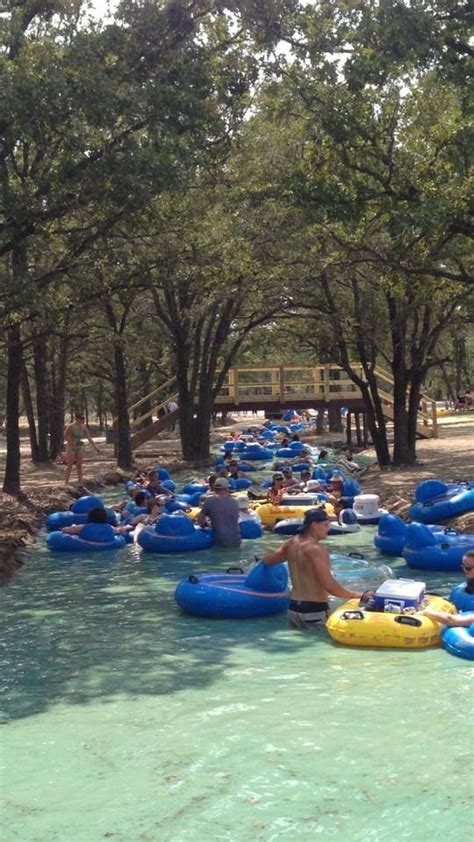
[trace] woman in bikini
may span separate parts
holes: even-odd
[[[64,436],[66,444],[66,464],[65,485],[68,484],[74,463],[76,464],[79,486],[83,484],[83,451],[84,443],[81,436],[85,436],[97,453],[99,450],[93,441],[89,431],[85,423],[85,417],[81,412],[75,413],[75,421],[66,428]]]

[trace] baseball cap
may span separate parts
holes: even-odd
[[[314,523],[320,523],[327,522],[329,518],[324,508],[317,508],[315,509],[311,509],[307,511],[304,517],[303,524],[303,530],[307,528]]]
[[[216,480],[214,484],[214,488],[227,489],[229,488],[229,484],[228,480],[224,477],[221,477]]]
[[[238,498],[237,497],[237,501],[240,509],[244,510],[249,508],[250,501],[248,497],[249,496],[243,496]]]

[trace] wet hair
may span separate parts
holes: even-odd
[[[321,523],[328,522],[329,518],[324,508],[314,508],[316,509],[311,509],[305,514],[301,531],[304,532],[310,528],[313,523]]]
[[[318,458],[318,460],[322,460],[326,459],[327,455],[328,455],[328,451],[323,449],[323,450],[320,451]]]
[[[212,486],[215,482],[217,479],[217,474],[213,473],[214,474],[210,474],[207,478],[207,482],[209,486]]]
[[[300,439],[297,433],[295,433],[292,437],[292,441],[300,441]]]
[[[472,561],[474,561],[474,550],[469,550],[464,554],[463,559],[466,558]]]
[[[104,507],[97,507],[90,510],[88,514],[88,522],[93,523],[106,524],[108,521],[107,514]]]
[[[147,498],[147,495],[142,491],[141,491],[136,494],[134,502],[136,506],[143,506]]]

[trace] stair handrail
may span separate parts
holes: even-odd
[[[140,416],[138,416],[130,421],[130,428],[132,429],[140,425],[143,421],[157,413],[158,416],[159,411],[167,405],[172,400],[176,401],[178,397],[178,393],[177,392],[173,394],[166,397],[161,403],[154,407],[146,413]]]
[[[144,403],[152,398],[165,388],[169,386],[176,381],[176,376],[174,376],[161,384],[134,404],[130,405],[127,409],[128,413],[132,412]],[[113,423],[117,422],[117,417],[113,417]],[[166,402],[172,398],[167,398]],[[148,416],[142,416],[143,418]]]

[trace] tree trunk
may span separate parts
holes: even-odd
[[[341,413],[341,409],[333,406],[329,404],[328,411],[329,432],[339,433],[343,432],[343,427]]]
[[[38,462],[47,462],[49,458],[48,445],[48,440],[50,407],[49,400],[50,390],[48,385],[47,366],[47,347],[44,335],[35,338],[33,342],[33,354],[36,394],[36,401],[38,425]]]
[[[374,448],[376,452],[377,460],[380,466],[387,466],[391,464],[390,453],[387,438],[385,423],[380,424],[380,415],[383,419],[382,405],[378,406],[374,405],[374,399],[373,390],[376,386],[376,381],[375,384],[362,383],[360,386],[367,419],[367,424],[372,440]]]
[[[393,464],[399,466],[414,464],[415,458],[410,444],[409,437],[408,412],[406,403],[408,379],[404,361],[401,354],[394,354],[394,358],[392,369],[394,383],[393,402],[394,443],[393,452]]]
[[[150,372],[144,360],[141,360],[139,366],[139,372],[141,383],[142,394],[145,395],[149,394],[151,390],[150,379]],[[140,416],[144,415],[152,409],[151,400],[148,399],[140,406],[139,411]],[[153,423],[151,415],[142,422],[141,429],[148,427]]]
[[[120,337],[115,337],[114,342],[115,382],[115,400],[117,423],[116,427],[117,437],[117,463],[120,468],[127,469],[131,467],[132,463],[132,454],[130,442],[130,430],[127,406],[127,387],[125,362],[122,341]]]
[[[416,373],[412,378],[409,394],[409,399],[407,417],[408,438],[409,456],[410,460],[409,464],[416,464],[416,458],[417,427],[418,419],[418,412],[420,400],[422,381],[422,373]]]
[[[179,424],[183,458],[198,467],[209,463],[210,455],[210,433],[213,407],[212,390],[212,378],[202,378],[198,404],[194,403],[193,396],[189,393],[186,362],[184,359],[177,363],[178,402],[180,411]]]
[[[180,430],[182,450],[184,459],[198,467],[209,463],[210,457],[210,430],[211,412],[202,410],[202,406],[197,408],[197,417],[194,419],[194,404],[191,408],[191,412],[183,412],[180,404]]]
[[[31,456],[33,462],[38,462],[39,460],[38,443],[36,429],[36,424],[27,368],[25,362],[22,362],[21,377],[21,388],[25,410],[27,417],[29,429]]]
[[[50,458],[54,459],[62,452],[64,436],[65,394],[69,338],[65,335],[60,338],[57,364],[54,358],[52,362],[51,383],[50,420]],[[69,320],[67,320],[66,327],[68,326]]]
[[[100,382],[98,387],[96,399],[97,401],[97,412],[99,431],[101,434],[104,430],[104,420],[103,401],[103,397],[104,391],[102,382]],[[105,417],[105,424],[106,422],[106,415]]]
[[[3,486],[3,491],[8,494],[15,495],[21,491],[20,468],[19,404],[22,362],[22,348],[20,328],[19,323],[13,323],[7,331],[7,383],[6,406],[6,437],[7,451],[5,472]]]
[[[325,408],[321,408],[317,410],[316,427],[316,434],[319,435],[323,434],[325,431]]]

